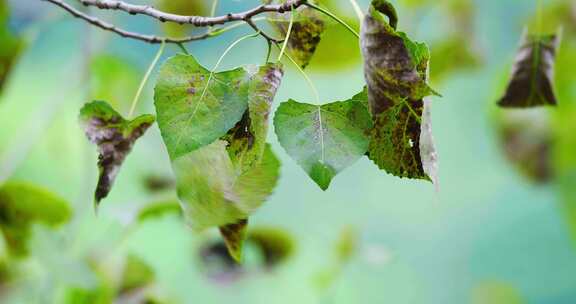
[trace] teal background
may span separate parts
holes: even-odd
[[[147,174],[171,175],[168,157],[156,125],[137,143],[124,165],[108,198],[104,201],[96,218],[92,208],[92,193],[97,176],[95,148],[86,141],[76,117],[86,98],[82,68],[82,39],[87,33],[86,25],[43,2],[14,2],[14,30],[28,33],[30,43],[0,101],[0,175],[11,171],[10,179],[30,181],[46,187],[68,199],[76,212],[72,223],[55,232],[38,226],[32,243],[33,257],[25,263],[26,275],[12,288],[8,303],[58,303],[63,291],[71,286],[94,288],[99,280],[84,261],[94,256],[112,271],[120,257],[128,251],[139,255],[153,267],[158,277],[157,290],[175,303],[391,303],[456,304],[472,302],[483,290],[502,290],[518,295],[526,303],[576,304],[576,249],[571,242],[555,188],[530,186],[506,161],[495,138],[489,115],[512,61],[524,23],[534,14],[535,0],[476,0],[476,36],[471,38],[481,51],[484,63],[476,70],[456,72],[434,86],[444,97],[433,97],[433,127],[440,160],[440,183],[438,191],[430,183],[397,178],[380,171],[365,157],[336,177],[328,191],[322,192],[280,147],[272,130],[268,137],[283,164],[280,181],[270,201],[251,218],[251,225],[282,227],[298,241],[295,256],[273,272],[252,274],[233,284],[213,283],[198,270],[197,248],[206,240],[216,237],[215,230],[195,235],[180,219],[170,216],[152,220],[135,227],[129,224],[137,208],[172,194],[152,196],[143,190],[142,179]],[[321,103],[347,99],[360,91],[364,83],[360,61],[343,69],[334,70],[311,66],[308,74],[320,93]],[[88,31],[93,52],[123,56],[144,72],[158,47],[126,40],[92,27]],[[431,41],[450,29],[435,6],[418,12],[399,6],[400,28],[421,41]],[[314,278],[333,264],[334,244],[343,228],[352,225],[359,234],[357,252],[330,288],[320,291]],[[188,51],[207,67],[212,67],[231,41],[250,31],[243,26],[218,38],[187,44]],[[241,43],[222,61],[221,70],[249,63],[262,63],[266,53],[266,41],[255,38]],[[289,66],[274,105],[288,99],[315,103],[312,92],[298,71]],[[106,12],[107,19],[142,32],[161,32],[151,20]],[[155,72],[141,101],[138,113],[154,113],[152,95]],[[218,12],[239,11],[253,6],[256,1],[224,1]],[[163,59],[179,51],[175,46],[168,46]],[[339,4],[354,17],[347,0]],[[45,24],[34,21],[50,15]],[[367,8],[367,1],[360,1],[362,7]],[[136,86],[125,90],[136,92]]]

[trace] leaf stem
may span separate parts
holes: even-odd
[[[318,11],[323,13],[342,25],[349,31],[358,38],[360,38],[359,34],[349,25],[341,19],[329,11],[323,8],[308,2],[305,5]]]
[[[318,91],[315,86],[311,79],[309,77],[296,61],[290,56],[286,53],[283,55],[290,60],[296,67],[303,76],[307,83],[311,89],[315,97],[316,103],[320,105],[320,100]],[[275,45],[279,48],[278,44]]]
[[[287,33],[285,38],[279,55],[277,61],[280,61],[283,56],[284,53],[290,37],[293,25],[294,19],[294,10],[292,6],[290,17],[290,21],[288,26]]]
[[[541,33],[542,35],[543,16],[543,9],[542,0],[536,0],[536,7],[537,13],[536,11],[537,16],[536,25],[536,34],[540,35]]]
[[[140,84],[136,94],[133,100],[129,111],[128,118],[131,118],[135,110],[137,104],[139,100],[146,83],[150,76],[154,68],[158,62],[164,51],[166,43],[163,41],[159,49],[149,67]]]
[[[204,97],[211,81],[216,70],[219,66],[226,55],[238,44],[244,40],[256,37],[260,35],[260,31],[241,37],[236,40],[227,47],[218,60],[214,67],[211,71],[209,75],[208,79],[202,93],[200,97],[201,101]]]
[[[364,14],[362,10],[356,0],[349,0],[360,22],[362,22],[364,18]]]
[[[182,43],[178,43],[177,46],[181,49],[184,54],[189,55],[189,52],[188,51]]]

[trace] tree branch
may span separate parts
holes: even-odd
[[[180,24],[189,24],[201,27],[210,27],[231,22],[242,21],[251,27],[270,43],[278,43],[283,41],[270,36],[258,28],[253,19],[257,15],[268,12],[272,12],[283,13],[299,7],[308,4],[308,0],[289,0],[281,4],[270,4],[260,5],[244,12],[236,13],[230,13],[225,15],[212,17],[200,16],[186,16],[167,13],[156,9],[149,5],[137,5],[115,0],[77,0],[84,5],[96,7],[105,10],[116,10],[123,11],[132,15],[146,15],[163,22],[172,22]],[[113,32],[123,37],[130,38],[150,43],[157,44],[162,42],[179,44],[196,40],[206,39],[218,35],[224,31],[221,29],[210,30],[203,34],[181,38],[173,38],[142,34],[125,30],[103,21],[95,17],[85,14],[62,0],[41,0],[52,3],[62,8],[74,16],[102,29]]]
[[[108,31],[113,32],[123,37],[130,38],[154,44],[162,43],[163,41],[166,43],[174,43],[178,44],[196,40],[201,40],[213,36],[211,33],[207,33],[199,35],[180,38],[175,38],[161,37],[152,35],[148,35],[127,31],[117,27],[109,23],[102,21],[95,17],[87,15],[64,2],[60,0],[41,0],[52,3],[62,8],[75,17],[84,20],[89,23],[102,29]]]
[[[302,5],[307,4],[308,0],[289,0],[281,4],[272,4],[260,5],[247,11],[238,13],[230,13],[225,15],[212,17],[198,16],[186,16],[167,13],[156,9],[149,5],[136,5],[127,3],[122,1],[112,0],[78,0],[83,4],[87,6],[93,6],[101,9],[118,10],[123,11],[132,15],[140,14],[149,16],[163,22],[172,22],[180,24],[191,24],[200,27],[212,26],[235,21],[246,21],[257,15],[268,12],[274,12],[283,13],[289,11],[293,8],[295,9]]]

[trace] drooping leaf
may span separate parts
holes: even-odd
[[[553,174],[552,162],[551,158],[553,146],[553,137],[551,127],[551,119],[550,114],[546,109],[540,108],[534,108],[532,109],[499,109],[496,119],[496,123],[500,144],[509,162],[525,177],[530,181],[539,184],[544,184],[551,181]]]
[[[242,68],[212,74],[198,63],[192,55],[176,55],[165,62],[161,69],[155,89],[155,103],[158,120],[163,139],[172,160],[212,143],[224,135],[240,121],[248,106],[248,98],[251,74],[246,69]]]
[[[6,0],[0,0],[0,94],[8,78],[9,74],[17,59],[24,45],[23,40],[15,36],[10,30],[8,22],[9,22],[9,8]]]
[[[522,39],[521,46],[518,51],[512,71],[512,75],[504,96],[499,100],[498,105],[504,107],[523,108],[557,104],[553,86],[554,78],[554,63],[558,46],[560,41],[560,35],[529,35],[525,33]]]
[[[280,85],[283,74],[281,64],[267,64],[260,67],[258,73],[254,75],[250,82],[250,91],[248,101],[248,109],[244,114],[241,120],[228,133],[223,139],[229,142],[228,151],[236,169],[240,172],[244,172],[252,168],[259,163],[263,156],[265,150],[269,124],[269,118],[273,100]]]
[[[13,254],[17,256],[22,256],[27,254],[27,241],[30,235],[32,223],[40,223],[51,227],[55,227],[67,221],[70,217],[71,211],[67,202],[61,198],[44,189],[31,184],[16,182],[8,182],[0,186],[0,226],[9,250]]]
[[[242,259],[242,251],[244,242],[246,238],[247,229],[248,221],[246,218],[235,223],[224,225],[219,228],[221,234],[223,238],[228,251],[230,255],[236,262],[241,263]]]
[[[361,47],[364,59],[364,72],[368,88],[368,99],[374,125],[370,135],[370,142],[368,150],[368,157],[376,163],[378,167],[396,176],[431,180],[425,171],[422,159],[421,150],[434,151],[433,147],[422,147],[421,139],[422,133],[422,116],[424,104],[423,98],[435,93],[426,83],[428,62],[430,56],[426,44],[411,41],[405,33],[396,31],[397,17],[393,7],[387,0],[374,0],[364,20],[361,33]],[[389,23],[384,19],[382,13],[388,17]],[[431,144],[432,140],[427,140],[426,144]]]
[[[252,212],[258,208],[271,193],[277,181],[279,168],[279,162],[268,145],[260,163],[244,173],[237,173],[226,149],[228,142],[219,140],[211,144],[189,153],[173,161],[172,165],[177,178],[177,187],[181,205],[186,219],[192,227],[198,230],[209,227],[219,227],[234,223],[247,218]]]
[[[326,21],[324,16],[316,10],[306,6],[301,6],[294,11],[293,24],[287,46],[287,52],[302,68],[306,67],[312,58],[319,43],[322,35],[326,27]],[[276,13],[268,20],[276,30],[279,36],[283,38],[286,37],[290,21],[290,13]],[[264,3],[272,3],[272,0],[263,0]],[[286,1],[285,0],[276,1],[282,3]]]
[[[155,275],[153,269],[144,261],[139,257],[133,254],[129,254],[126,258],[123,271],[122,279],[120,287],[120,294],[128,293],[136,289],[144,287],[152,283],[155,279]]]
[[[153,124],[155,119],[153,115],[142,115],[132,120],[126,120],[108,104],[102,101],[95,101],[84,105],[80,112],[80,119],[89,140],[98,146],[99,154],[98,166],[100,171],[98,183],[95,192],[95,204],[98,205],[100,201],[108,195],[121,166],[128,153],[130,152],[136,140],[142,136],[149,127]]]
[[[129,102],[131,101],[134,93],[137,89],[143,72],[133,64],[131,64],[129,59],[118,56],[103,54],[93,57],[90,67],[91,92],[90,97],[94,100],[105,100],[110,102],[112,107],[121,112],[128,111],[130,106]]]
[[[371,127],[371,121],[366,102],[366,90],[348,100],[331,103],[319,106],[310,104],[300,103],[292,100],[282,103],[276,112],[274,120],[275,130],[280,143],[287,152],[323,190],[327,189],[333,177],[360,158],[366,153],[368,147],[369,139],[366,134]]]

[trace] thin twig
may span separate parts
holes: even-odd
[[[78,0],[83,4],[87,6],[94,6],[100,9],[106,9],[123,11],[132,15],[140,14],[149,16],[163,22],[172,22],[180,24],[191,24],[200,27],[206,27],[236,21],[245,21],[257,15],[268,12],[274,12],[283,13],[291,10],[292,7],[297,8],[302,5],[306,4],[309,0],[289,0],[281,4],[274,4],[260,5],[247,11],[236,13],[229,13],[224,15],[211,17],[201,16],[187,16],[167,13],[159,10],[149,5],[137,5],[115,0]]]
[[[158,44],[163,42],[168,43],[183,43],[192,41],[205,39],[214,36],[209,33],[181,38],[177,38],[161,37],[152,35],[148,35],[127,31],[117,27],[109,23],[102,21],[95,17],[85,14],[66,3],[60,0],[41,0],[52,3],[62,8],[75,17],[84,20],[89,23],[100,28],[117,34],[123,37],[130,38],[154,44]]]

